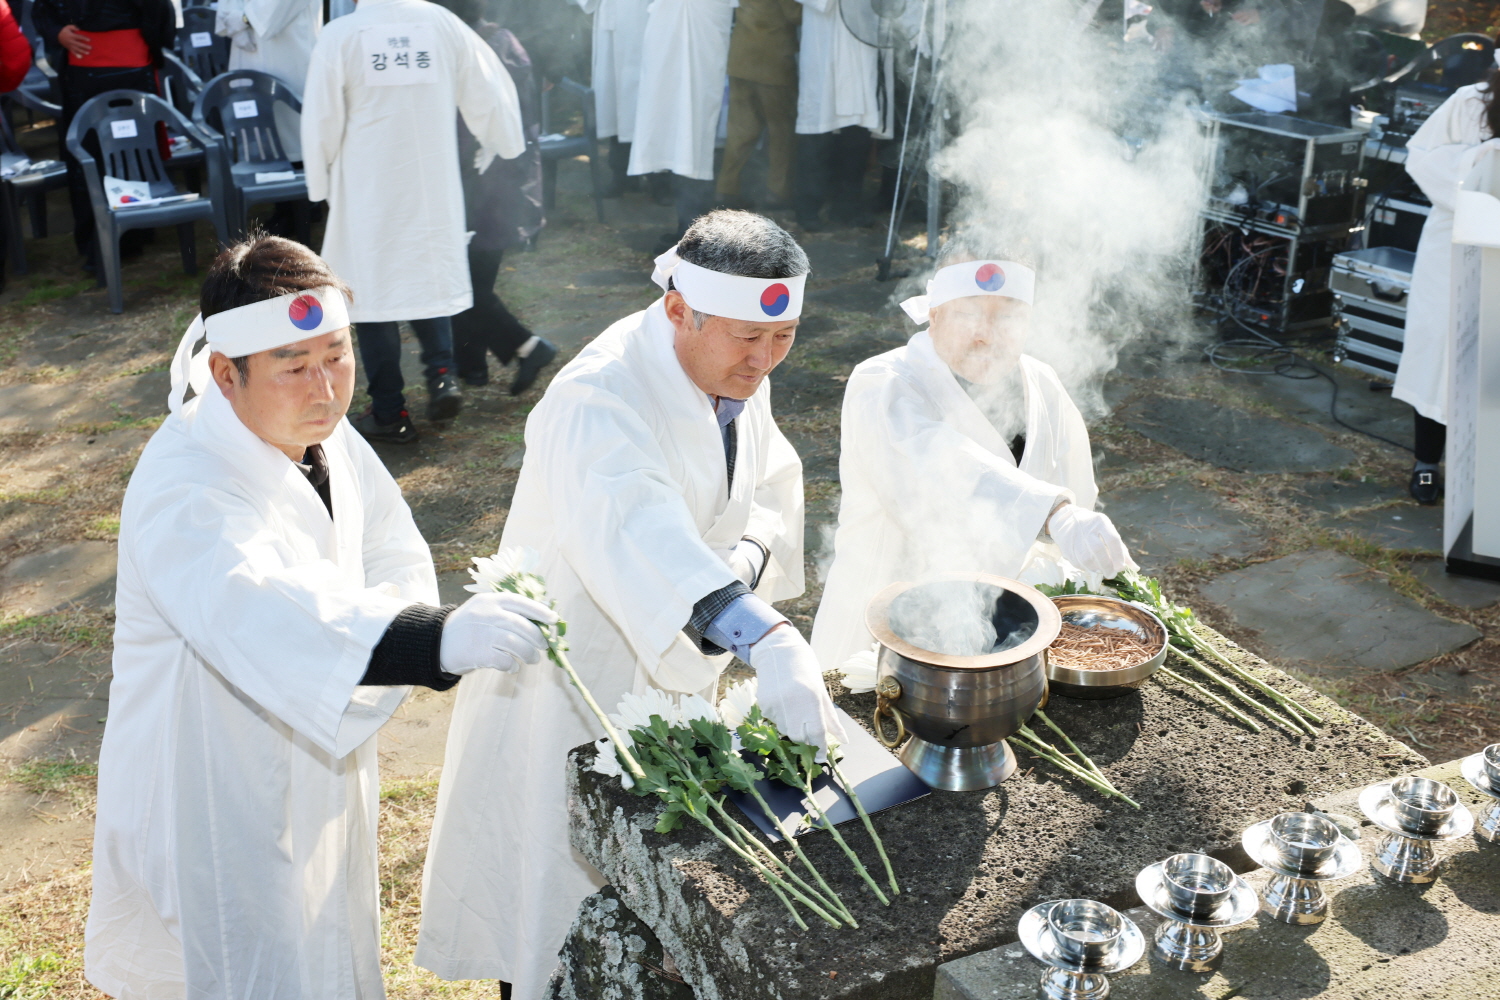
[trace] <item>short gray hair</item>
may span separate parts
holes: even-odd
[[[691,225],[678,242],[678,254],[683,260],[720,273],[767,279],[785,279],[807,274],[810,266],[806,253],[789,233],[770,219],[751,212],[732,210],[717,210],[701,216]]]

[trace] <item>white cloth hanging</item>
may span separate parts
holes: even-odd
[[[642,48],[640,80],[628,173],[634,175],[668,171],[686,178],[712,181],[715,141],[727,78],[728,53],[735,0],[651,0]]]
[[[379,790],[376,732],[403,700],[407,687],[359,687],[373,649],[398,611],[414,602],[438,603],[431,557],[396,484],[369,446],[344,421],[322,447],[329,466],[333,517],[297,466],[247,429],[211,380],[185,405],[178,404],[145,448],[126,492],[121,518],[110,712],[100,756],[91,904],[86,931],[85,970],[91,984],[119,998],[254,997],[260,1000],[381,1000],[376,824]]]
[[[229,71],[255,70],[267,73],[286,83],[299,98],[302,94],[313,50],[322,26],[322,0],[243,0],[230,5],[229,0],[222,0],[219,13],[221,27],[227,16],[248,21],[252,47],[236,44],[230,46]],[[300,115],[279,101],[272,110],[288,160],[301,161]]]
[[[512,159],[526,149],[515,85],[491,48],[451,12],[425,0],[361,0],[355,12],[330,22],[320,35],[308,74],[303,108],[302,139],[309,199],[330,203],[322,255],[353,290],[350,314],[355,323],[453,316],[472,307],[464,198],[457,158],[456,108],[479,141],[484,166],[496,155]]]
[[[696,601],[736,580],[727,557],[745,535],[765,544],[770,554],[756,592],[769,602],[802,593],[802,465],[771,417],[769,382],[759,387],[736,420],[737,448],[732,490],[727,483],[724,443],[708,397],[691,382],[674,354],[672,326],[660,301],[608,328],[558,374],[527,421],[525,457],[501,545],[530,547],[540,553],[539,571],[568,626],[571,661],[601,706],[611,712],[624,694],[651,688],[711,695],[729,655],[706,658],[682,632]],[[514,984],[514,1000],[539,1000],[581,901],[602,882],[568,843],[566,752],[603,734],[562,671],[545,660],[513,674],[479,671],[460,682],[426,866],[417,964],[447,979],[501,979]]]
[[[593,15],[592,82],[596,112],[596,127],[599,138],[615,136],[624,144],[633,141],[643,45],[647,21],[647,9],[652,0],[575,0],[584,11]]]
[[[1491,138],[1484,123],[1486,91],[1483,83],[1459,88],[1429,118],[1407,142],[1406,170],[1433,204],[1419,239],[1407,303],[1404,343],[1392,396],[1411,405],[1420,415],[1447,424],[1447,388],[1449,379],[1453,208],[1459,185],[1471,168],[1480,144]]]
[[[860,41],[844,24],[837,0],[800,0],[804,8],[799,52],[798,111],[795,129],[798,134],[821,134],[849,126],[862,126],[879,138],[890,138],[893,127],[893,103],[889,86],[894,72],[893,49],[881,50]]]
[[[905,346],[861,362],[848,379],[842,412],[840,475],[842,494],[834,557],[814,624],[812,644],[821,664],[831,670],[874,642],[864,622],[869,600],[891,583],[943,572],[977,571],[1035,583],[1056,584],[1079,572],[1065,562],[1054,544],[1036,541],[1049,513],[1061,497],[1092,510],[1097,498],[1088,433],[1082,417],[1052,368],[1028,355],[1020,357],[1020,383],[1024,390],[1025,448],[1019,467],[1008,445],[937,354],[927,331],[920,331]]]

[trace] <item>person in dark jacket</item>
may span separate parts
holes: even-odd
[[[120,89],[157,93],[156,70],[161,64],[161,49],[172,46],[177,18],[171,0],[37,0],[32,10],[33,24],[45,47],[48,61],[58,72],[62,99],[60,131],[64,136],[81,106],[92,97],[109,90]],[[88,256],[90,270],[98,266],[93,246],[94,220],[82,167],[63,146],[63,156],[68,169],[69,190],[74,219],[74,237],[79,252]]]
[[[477,142],[460,120],[459,144],[468,226],[473,233],[468,252],[475,306],[452,318],[455,359],[459,376],[471,386],[488,384],[487,353],[493,353],[501,365],[518,362],[509,392],[516,396],[528,389],[557,354],[555,346],[535,335],[510,312],[494,290],[505,252],[526,246],[543,225],[539,86],[528,53],[513,33],[483,15],[496,12],[493,5],[485,11],[476,0],[442,0],[443,4],[465,21],[492,47],[511,76],[520,101],[527,150],[515,159],[494,161],[482,175],[473,168]]]

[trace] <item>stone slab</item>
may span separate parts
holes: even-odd
[[[1411,447],[1414,433],[1411,407],[1393,398],[1389,392],[1371,392],[1367,378],[1333,366],[1319,365],[1319,369],[1338,381],[1337,415],[1345,423]],[[1332,386],[1327,378],[1295,378],[1224,373],[1226,382],[1238,385],[1291,418],[1313,424],[1337,433],[1348,433],[1348,428],[1341,426],[1330,417]],[[1300,369],[1298,375],[1311,374]]]
[[[548,987],[548,1000],[695,1000],[692,988],[684,983],[650,927],[621,903],[616,889],[607,885],[583,901],[561,953],[559,967]]]
[[[1177,480],[1162,486],[1121,490],[1102,495],[1099,507],[1117,526],[1135,558],[1148,573],[1154,573],[1183,559],[1205,560],[1220,556],[1238,559],[1250,556],[1265,543],[1265,536],[1251,524],[1221,503],[1216,493],[1186,480]]]
[[[1390,671],[1420,663],[1465,645],[1482,636],[1474,627],[1444,619],[1390,588],[1380,576],[1347,555],[1324,550],[1309,550],[1225,574],[1199,588],[1206,598],[1226,608],[1240,626],[1259,632],[1259,642],[1279,661],[1304,667]]]
[[[1305,472],[1328,471],[1352,464],[1356,456],[1347,449],[1332,443],[1310,426],[1289,423],[1224,406],[1210,400],[1152,396],[1125,407],[1118,416],[1126,425],[1153,440],[1174,448],[1195,459],[1240,472]]]
[[[1403,505],[1364,511],[1326,521],[1329,530],[1348,532],[1383,548],[1411,551],[1443,553],[1442,506],[1425,506],[1409,503]]]
[[[568,781],[573,843],[618,890],[621,900],[655,932],[701,1000],[856,1000],[911,1000],[931,998],[938,964],[1005,943],[1020,914],[1040,900],[1087,894],[1129,906],[1135,871],[1178,850],[1208,850],[1244,870],[1250,865],[1238,847],[1239,833],[1256,818],[1299,806],[1309,794],[1395,775],[1398,767],[1426,764],[1416,753],[1236,647],[1223,647],[1259,676],[1305,700],[1330,721],[1314,743],[1268,728],[1253,735],[1167,680],[1113,701],[1054,699],[1047,710],[1122,788],[1142,802],[1142,811],[1102,799],[1021,752],[1022,771],[998,788],[966,793],[938,793],[877,815],[875,819],[904,890],[888,909],[873,901],[829,838],[815,833],[805,838],[805,851],[854,911],[860,930],[795,929],[771,892],[700,828],[655,834],[656,806],[587,769],[595,754],[591,744],[571,752]],[[838,689],[837,701],[858,720],[869,719],[874,695],[850,695]],[[857,833],[851,840],[869,854],[867,843]]]
[[[50,550],[17,558],[0,570],[0,607],[22,614],[33,615],[68,607],[108,607],[114,604],[116,557],[115,543],[100,541],[83,541],[69,543]]]
[[[1490,607],[1500,601],[1500,582],[1456,575],[1447,573],[1443,559],[1419,559],[1412,562],[1409,569],[1421,582],[1449,603],[1459,607],[1476,610]]]
[[[1266,914],[1224,933],[1225,955],[1222,967],[1212,974],[1190,974],[1164,968],[1149,955],[1130,970],[1109,978],[1114,1000],[1176,1000],[1184,997],[1351,1000],[1419,997],[1425,1000],[1472,1000],[1500,995],[1500,846],[1469,838],[1440,847],[1446,865],[1431,886],[1398,885],[1380,877],[1368,866],[1329,887],[1331,917],[1320,926],[1294,927],[1270,919]],[[935,1000],[1019,1000],[1036,997],[1042,967],[1017,943],[957,960],[939,968]],[[1450,783],[1471,807],[1483,799],[1458,777],[1455,762],[1417,772]],[[1357,813],[1357,787],[1316,804],[1330,812]],[[1161,919],[1142,907],[1127,911],[1149,937]],[[1368,861],[1376,837],[1367,825],[1359,841]],[[1270,877],[1262,869],[1246,876],[1259,892]]]
[[[1328,478],[1316,478],[1292,484],[1284,492],[1285,498],[1296,504],[1322,513],[1338,515],[1352,509],[1407,498],[1406,486],[1367,480],[1354,480],[1350,481]]]

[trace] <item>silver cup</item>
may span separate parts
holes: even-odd
[[[1290,812],[1278,815],[1269,823],[1269,837],[1284,865],[1303,874],[1314,874],[1334,855],[1341,837],[1338,827],[1325,817],[1309,812]]]
[[[1492,789],[1500,791],[1500,742],[1488,746],[1484,749],[1482,759],[1483,769]]]
[[[1177,854],[1166,859],[1161,865],[1168,897],[1174,909],[1188,919],[1210,917],[1229,897],[1235,883],[1234,873],[1225,863],[1204,854]]]
[[[1107,905],[1088,899],[1059,900],[1048,913],[1047,923],[1060,955],[1070,963],[1078,965],[1084,970],[1096,969],[1106,964],[1113,954],[1124,930],[1123,919],[1117,911]]]
[[[1452,789],[1438,781],[1418,776],[1405,776],[1391,783],[1390,790],[1394,812],[1402,827],[1414,837],[1438,832],[1450,820],[1459,804],[1458,796]]]

